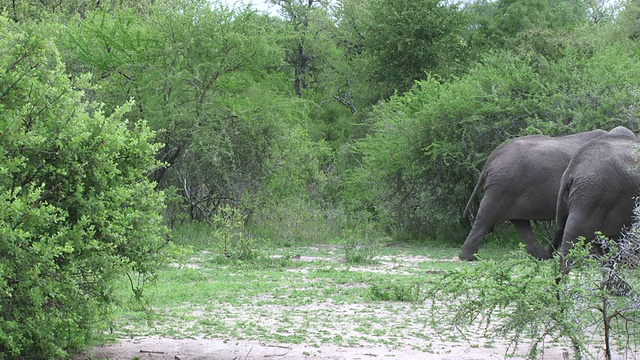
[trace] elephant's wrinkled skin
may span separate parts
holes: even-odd
[[[497,147],[490,155],[485,164],[477,184],[465,209],[465,217],[478,189],[484,184],[484,194],[471,230],[459,255],[462,260],[475,260],[475,254],[485,233],[495,225],[504,221],[511,221],[519,232],[522,242],[526,244],[527,251],[535,257],[541,259],[549,258],[549,254],[537,243],[531,228],[530,220],[554,220],[556,216],[556,200],[562,176],[571,158],[583,144],[608,133],[602,130],[595,130],[588,132],[580,133],[562,137],[528,136],[513,139]]]
[[[640,194],[640,171],[636,160],[638,147],[640,142],[637,136],[627,128],[617,127],[606,135],[593,140],[584,145],[572,159],[563,175],[557,199],[557,208],[556,229],[553,244],[557,250],[559,245],[561,254],[565,257],[578,237],[583,236],[590,240],[598,230],[612,239],[618,237],[623,227],[631,225],[633,216],[634,198]]]

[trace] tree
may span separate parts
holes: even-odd
[[[271,49],[259,16],[255,12],[247,11],[237,14],[225,8],[212,9],[207,2],[170,1],[151,7],[149,14],[139,15],[125,9],[114,13],[95,12],[72,31],[68,47],[72,52],[69,56],[101,74],[98,83],[105,89],[98,94],[108,104],[114,104],[132,97],[137,101],[138,117],[147,119],[156,131],[162,129],[162,147],[159,157],[170,166],[178,161],[188,146],[194,126],[211,121],[221,121],[231,115],[225,102],[235,94],[242,92],[251,80],[244,72],[256,69],[254,76],[260,76],[267,64],[273,64],[275,59],[269,58]],[[166,172],[164,168],[155,173],[155,180],[161,183]]]
[[[625,1],[623,6],[617,18],[616,22],[619,27],[622,31],[624,35],[633,40],[638,41],[640,38],[640,5],[637,1],[633,1]]]
[[[464,35],[468,22],[465,13],[459,10],[456,4],[448,4],[439,0],[417,0],[399,1],[369,0],[369,17],[363,30],[364,36],[364,51],[373,58],[372,68],[369,70],[376,81],[384,84],[385,98],[397,91],[402,94],[409,89],[415,80],[425,80],[429,74],[444,80],[461,73],[468,58],[468,47]]]
[[[283,46],[285,50],[285,60],[294,70],[293,88],[296,96],[303,97],[303,91],[310,86],[318,87],[317,82],[322,82],[321,74],[335,45],[331,42],[330,35],[334,26],[328,17],[328,0],[270,0],[274,4],[280,6],[282,15],[286,26]]]
[[[477,51],[482,52],[492,49],[514,48],[522,44],[516,40],[520,36],[528,32],[550,30],[557,32],[563,30],[570,30],[589,21],[597,22],[606,17],[600,1],[565,0],[559,1],[531,0],[520,1],[507,0],[497,1],[476,1],[466,9],[472,19],[472,29],[469,33],[470,39]]]
[[[180,189],[192,217],[203,216],[202,209],[214,209],[222,203],[240,204],[243,197],[252,193],[263,180],[273,138],[278,138],[273,111],[262,114],[254,109],[251,98],[279,89],[281,76],[277,71],[281,62],[273,37],[275,28],[268,18],[247,9],[237,12],[221,7],[212,9],[209,3],[178,0],[155,4],[145,15],[123,10],[111,13],[94,12],[70,32],[67,45],[70,61],[99,74],[98,83],[102,90],[95,93],[95,97],[111,105],[133,96],[137,105],[135,116],[147,119],[154,130],[158,130],[159,140],[163,145],[157,156],[168,165],[154,172],[154,179],[164,187],[175,187]],[[275,109],[282,96],[273,93],[265,98],[272,102],[266,105]],[[272,79],[273,83],[257,83],[267,78]]]
[[[111,293],[112,282],[128,275],[136,298],[142,295],[143,284],[132,279],[151,279],[162,258],[160,251],[166,242],[162,216],[164,197],[147,178],[159,164],[153,159],[157,148],[152,142],[154,135],[143,121],[128,122],[125,116],[132,108],[132,103],[123,104],[107,114],[99,103],[85,101],[83,90],[91,88],[87,76],[79,76],[72,81],[66,72],[50,35],[61,29],[56,25],[17,23],[0,16],[0,45],[4,51],[0,59],[0,106],[3,115],[0,123],[0,221],[0,358],[66,358],[70,352],[86,346],[108,318],[114,299]]]
[[[87,13],[99,10],[106,11],[112,11],[119,8],[126,8],[135,9],[142,11],[149,6],[153,4],[156,0],[100,0],[96,1],[78,0],[68,0],[64,1],[54,0],[0,0],[0,9],[4,10],[7,17],[17,22],[58,18],[65,22],[77,15],[83,19]]]
[[[333,10],[333,14],[337,21],[335,40],[342,56],[337,72],[341,75],[340,82],[335,85],[335,92],[334,99],[351,110],[353,114],[360,112],[361,114],[369,110],[370,105],[380,100],[379,87],[372,82],[373,78],[370,73],[372,60],[370,54],[364,53],[365,43],[365,32],[366,24],[369,18],[369,5],[367,1],[349,0],[341,0],[336,2]]]

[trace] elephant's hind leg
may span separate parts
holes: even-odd
[[[536,258],[542,260],[551,258],[549,252],[539,245],[534,236],[530,222],[526,220],[511,220],[512,223],[516,228],[520,234],[521,240],[526,246],[527,252]]]
[[[463,247],[458,257],[463,260],[476,260],[475,254],[478,250],[483,238],[487,231],[497,224],[505,220],[505,215],[508,209],[505,202],[505,196],[500,196],[494,192],[490,191],[486,191],[480,203],[476,218],[473,224],[470,232],[464,243]]]
[[[485,225],[483,221],[479,221],[476,219],[468,236],[464,243],[463,247],[458,257],[463,260],[473,261],[477,259],[475,255],[479,249],[480,243],[484,235],[488,230],[489,228]]]

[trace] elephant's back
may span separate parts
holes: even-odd
[[[511,139],[498,146],[490,155],[486,164],[488,164],[502,157],[509,157],[509,154],[515,154],[517,159],[529,156],[536,156],[543,153],[550,160],[559,157],[563,159],[570,158],[577,153],[582,146],[589,142],[608,134],[605,130],[594,130],[592,131],[579,133],[558,137],[554,137],[543,135],[529,135]]]
[[[637,139],[618,136],[607,136],[588,143],[571,159],[562,183],[571,183],[571,197],[574,198],[580,194],[591,197],[596,193],[613,193],[618,194],[618,198],[628,198],[637,196],[640,188],[640,171],[636,160],[638,148],[640,143]]]
[[[492,172],[496,175],[504,176],[511,173],[515,177],[519,177],[524,174],[535,177],[542,176],[548,176],[550,171],[556,173],[561,169],[560,177],[571,159],[581,147],[582,143],[576,142],[563,142],[561,138],[556,138],[544,136],[526,136],[520,138],[514,139],[499,146],[490,156],[485,166],[487,171],[487,176],[492,176],[488,172]]]
[[[508,219],[548,220],[555,218],[555,204],[561,178],[572,156],[577,150],[578,146],[564,146],[553,138],[545,137],[525,137],[506,143],[491,160],[486,167],[485,193],[494,193],[498,197],[511,199],[510,211],[506,215]]]
[[[637,139],[621,136],[607,136],[589,142],[579,149],[570,162],[567,168],[580,173],[580,174],[605,171],[613,171],[616,169],[628,169],[636,163],[637,153],[640,143]]]

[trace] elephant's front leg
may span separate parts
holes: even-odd
[[[550,258],[549,252],[544,249],[539,245],[534,236],[530,222],[526,220],[511,220],[512,223],[516,228],[520,234],[521,240],[526,246],[527,252],[536,258],[540,260],[545,260]]]

